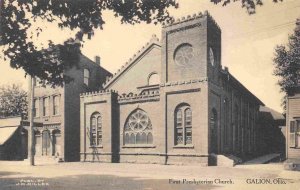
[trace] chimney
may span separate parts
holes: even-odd
[[[99,65],[100,67],[100,56],[95,56],[95,63]]]
[[[296,22],[296,27],[295,31],[298,32],[300,32],[300,19],[297,19]]]

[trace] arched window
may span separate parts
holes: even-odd
[[[90,144],[91,146],[100,145],[102,144],[102,118],[100,114],[98,113],[94,113],[91,117],[90,129],[89,133],[90,135]]]
[[[189,105],[184,104],[179,106],[175,109],[175,145],[183,145],[192,144],[192,111]]]
[[[84,69],[84,85],[85,83],[88,87],[89,83],[90,73],[88,69]]]
[[[151,73],[148,78],[148,85],[155,85],[160,84],[160,78],[158,74],[156,73]]]
[[[147,115],[147,113],[140,109],[136,109],[138,110],[133,111],[128,117],[125,124],[124,131],[124,143],[125,145],[132,144],[151,144],[153,143],[152,130],[152,126],[151,121]]]
[[[147,140],[147,144],[152,144],[153,142],[153,138],[152,133],[148,133]]]

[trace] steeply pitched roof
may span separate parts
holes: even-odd
[[[128,62],[124,63],[126,64],[122,66],[121,69],[119,69],[117,73],[116,73],[105,81],[107,82],[103,84],[103,88],[106,89],[112,84],[121,76],[132,66],[133,66],[136,61],[141,57],[147,53],[153,46],[161,47],[159,40],[156,36],[157,35],[152,35],[150,42],[149,42],[144,46],[135,54],[134,54],[132,58],[130,58]]]

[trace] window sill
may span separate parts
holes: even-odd
[[[57,115],[52,115],[52,117],[60,117],[62,115],[59,114]]]
[[[142,145],[138,145],[135,144],[131,145],[123,145],[122,148],[154,148],[157,146],[153,145],[146,145],[148,144]]]
[[[176,149],[178,148],[179,149],[183,148],[181,149],[193,149],[194,147],[194,145],[176,145],[172,147]]]
[[[96,146],[89,146],[89,148],[103,148],[103,145],[98,145]]]

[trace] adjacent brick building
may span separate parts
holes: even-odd
[[[260,129],[258,122],[259,108],[264,104],[228,72],[228,68],[223,68],[221,60],[221,30],[212,17],[206,11],[205,15],[200,14],[187,17],[162,27],[162,38],[161,42],[154,35],[149,43],[134,55],[117,73],[110,77],[102,84],[103,89],[96,92],[83,93],[80,97],[80,145],[80,161],[117,162],[133,162],[144,163],[179,164],[197,163],[208,166],[210,157],[217,154],[234,155],[245,157],[257,154]]]
[[[95,63],[83,55],[80,55],[79,65],[65,70],[65,74],[73,78],[73,81],[64,85],[64,87],[60,87],[52,88],[48,86],[41,86],[37,81],[34,91],[34,122],[41,123],[41,126],[34,126],[35,136],[35,157],[48,158],[54,158],[65,161],[79,161],[80,141],[80,101],[79,94],[88,91],[98,90],[100,86],[105,80],[106,77],[111,76],[111,74],[100,66],[100,58],[96,56]]]

